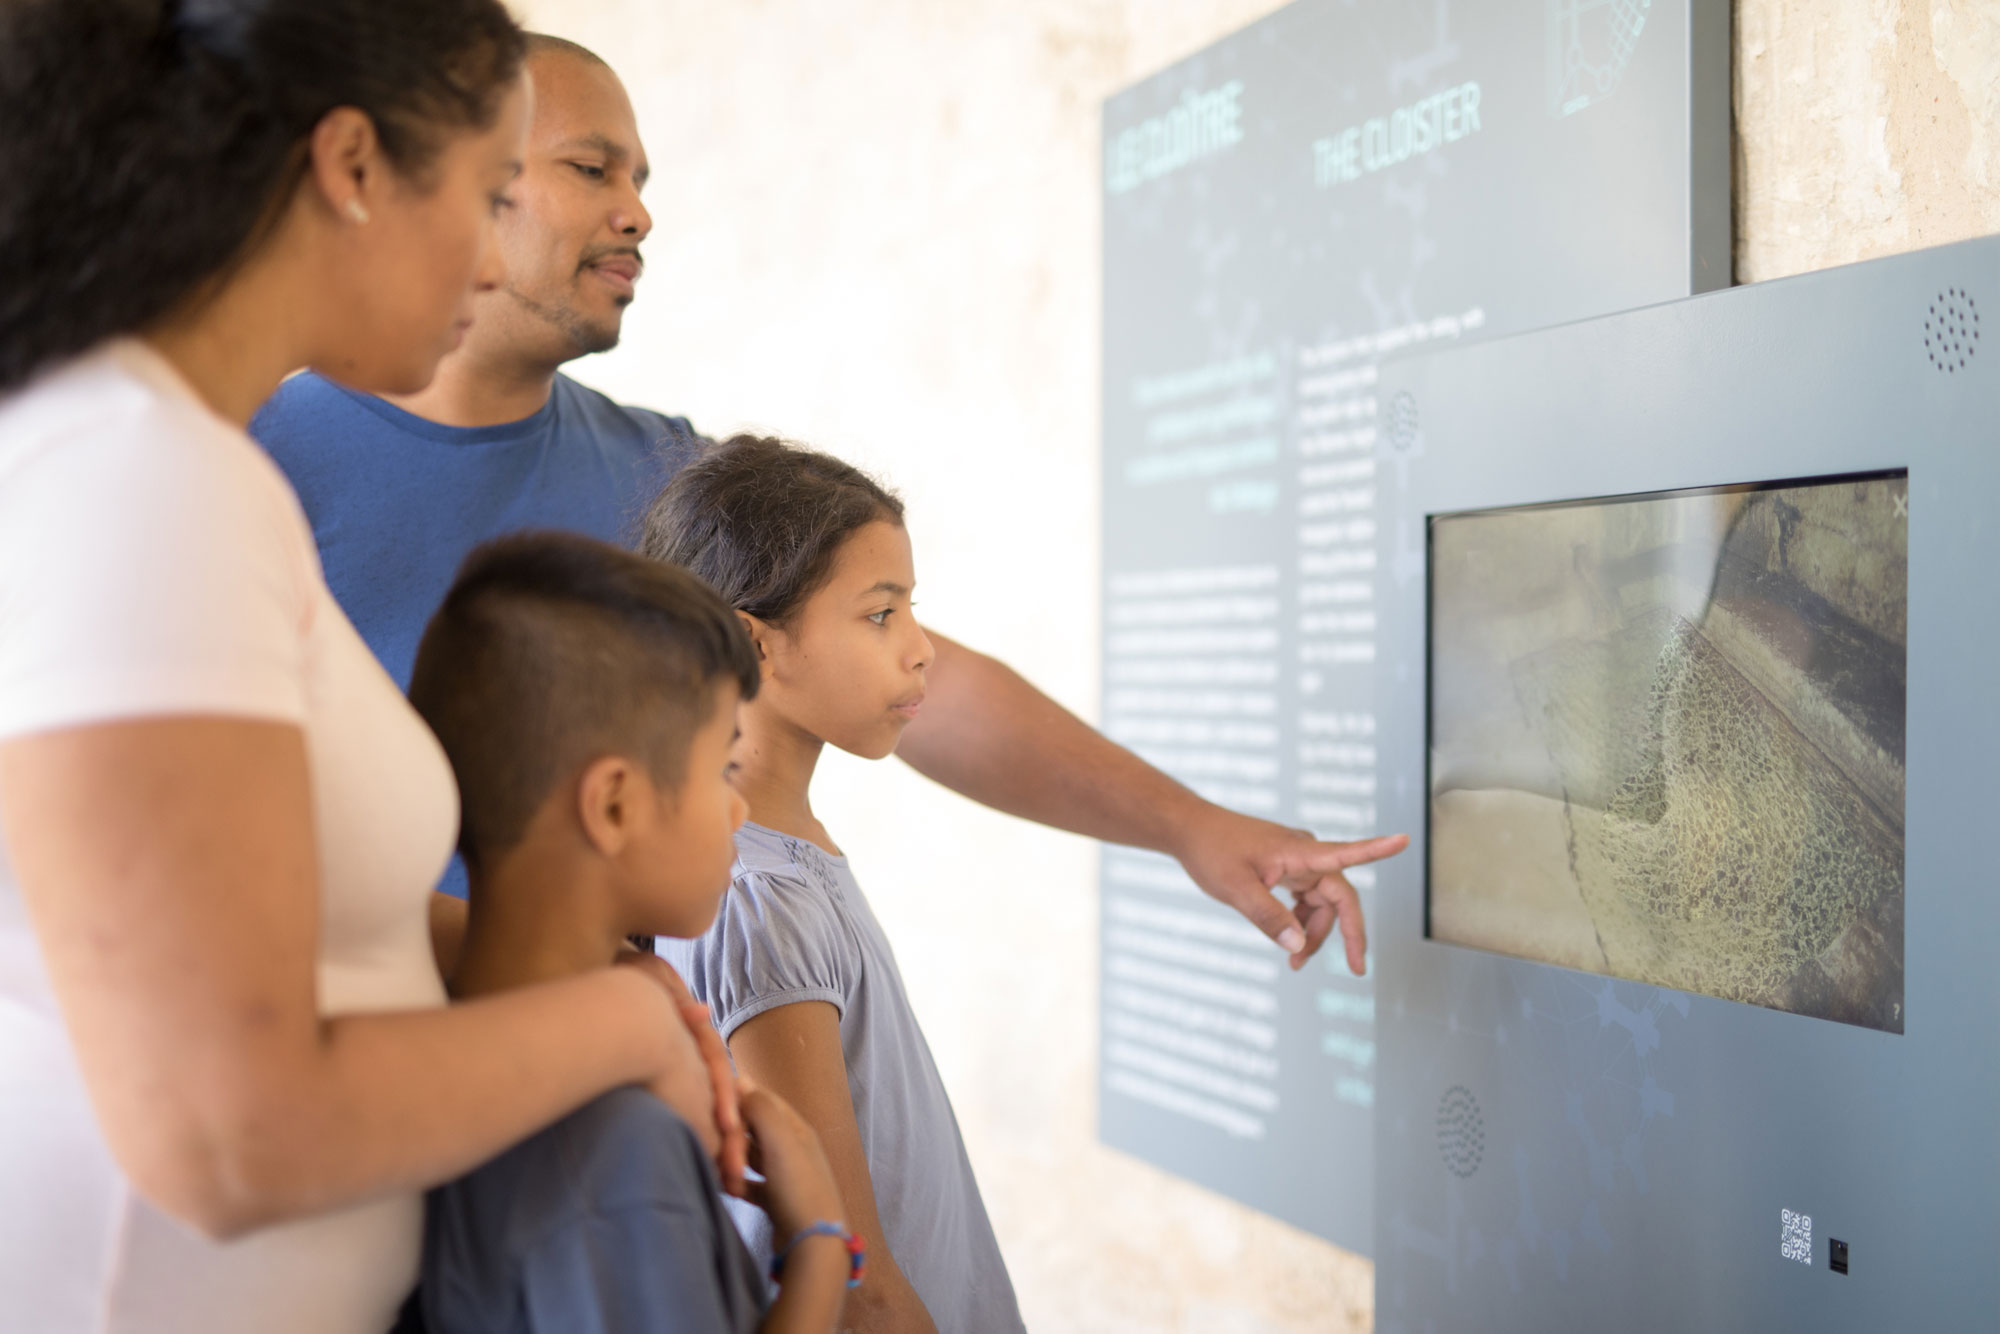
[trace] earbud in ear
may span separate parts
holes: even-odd
[[[351,198],[346,202],[345,211],[348,217],[358,224],[366,225],[371,219],[370,213],[358,198]]]

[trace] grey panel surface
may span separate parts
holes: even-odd
[[[1524,329],[1726,286],[1729,276],[1727,0],[1303,0],[1109,101],[1105,108],[1105,722],[1112,735],[1225,805],[1339,838],[1375,831],[1376,433],[1384,424],[1376,377],[1382,358],[1400,349]],[[1109,848],[1103,858],[1102,1138],[1359,1252],[1371,1249],[1376,1036],[1373,984],[1348,977],[1334,948],[1298,976],[1237,916],[1210,903],[1167,858]]]
[[[2000,473],[2000,350],[1983,343],[1980,317],[2000,307],[2000,240],[1985,239],[1405,360],[1384,368],[1381,394],[1404,402],[1405,448],[1383,447],[1383,559],[1394,573],[1383,607],[1383,820],[1423,830],[1426,813],[1426,518],[1450,512],[1686,488],[1907,469],[1907,486],[1873,492],[1908,541],[1905,892],[1901,1033],[1627,982],[1425,938],[1426,847],[1382,873],[1375,933],[1381,972],[1377,1322],[1382,1331],[1993,1329],[2000,1315],[1991,1202],[2000,1188],[1993,1124],[2000,1091],[1991,1027],[2000,1003],[2000,897],[1992,892],[1993,755],[2000,750],[2000,696],[1993,684],[2000,611],[1991,593]],[[1847,1243],[1848,1273],[1829,1267],[1833,1240]]]

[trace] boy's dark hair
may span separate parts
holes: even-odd
[[[642,760],[661,784],[683,779],[692,735],[711,717],[718,682],[733,679],[745,700],[755,695],[761,678],[755,652],[739,620],[711,589],[686,572],[571,533],[532,533],[486,543],[470,554],[421,640],[409,690],[411,702],[440,739],[457,777],[463,803],[459,846],[470,866],[503,853],[519,841],[544,800],[594,758],[615,753]]]
[[[688,568],[717,590],[731,606],[769,623],[781,624],[828,579],[837,549],[849,535],[872,521],[903,522],[903,502],[856,468],[830,456],[773,438],[739,435],[714,446],[681,470],[653,502],[643,520],[640,549],[646,556]]]
[[[420,184],[450,130],[489,127],[524,57],[524,37],[499,0],[0,0],[0,274],[0,393],[113,335],[138,331],[171,312],[254,250],[307,170],[306,142],[318,122],[335,107],[354,106],[371,116],[388,159]]]

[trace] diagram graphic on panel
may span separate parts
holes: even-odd
[[[1622,81],[1652,12],[1652,0],[1548,0],[1550,106],[1554,115],[1568,116],[1610,96]]]

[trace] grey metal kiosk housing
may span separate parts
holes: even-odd
[[[2000,312],[2000,237],[1730,291],[1388,364],[1381,373],[1382,603],[1382,828],[1410,830],[1412,850],[1382,871],[1371,934],[1379,962],[1377,1317],[1381,1330],[1992,1329],[2000,1320],[2000,1134],[2000,896],[1994,892],[1995,757],[2000,754],[2000,598],[1994,590],[2000,488],[2000,348],[1984,342],[1981,319]]]

